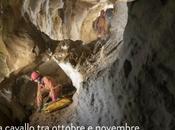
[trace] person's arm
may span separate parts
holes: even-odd
[[[56,82],[54,81],[55,80],[50,77],[45,77],[44,79],[45,83],[48,87],[50,91],[50,93],[49,94],[52,99],[52,101],[56,101],[57,97],[57,92],[55,91],[56,87]]]
[[[36,101],[37,103],[37,107],[41,107],[42,100],[41,89],[42,89],[42,85],[38,84],[37,94]]]
[[[51,89],[50,94],[50,96],[53,102],[56,101],[57,97],[55,94],[54,89]]]
[[[57,98],[55,94],[55,89],[54,91],[55,87],[55,84],[53,80],[54,79],[50,79],[49,81],[50,89],[50,95],[52,99],[52,101],[56,101]]]

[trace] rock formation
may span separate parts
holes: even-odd
[[[18,125],[28,121],[32,126],[45,125],[52,126],[60,124],[67,125],[73,124],[86,126],[90,125],[95,126],[99,125],[102,126],[122,125],[126,123],[130,125],[138,125],[140,129],[149,130],[175,130],[175,109],[174,68],[175,64],[174,53],[174,40],[175,2],[172,0],[156,0],[152,1],[142,0],[129,1],[115,0],[25,0],[2,0],[0,3],[0,65],[2,69],[0,71],[0,100],[0,125]],[[29,79],[31,71],[38,69],[43,74],[55,76],[56,79],[67,87],[73,86],[77,89],[73,97],[73,103],[68,107],[50,114],[36,113],[34,109],[34,103],[36,87]],[[97,34],[93,29],[93,22],[99,15],[102,9],[107,10],[108,8],[112,10],[108,16],[110,24],[110,32],[109,37],[102,39],[97,39]]]

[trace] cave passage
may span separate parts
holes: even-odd
[[[0,0],[0,126],[15,125],[23,125],[27,122],[34,127],[47,125],[49,127],[60,125],[67,126],[71,124],[78,126],[100,126],[107,126],[109,128],[126,124],[130,126],[139,126],[140,130],[175,130],[175,65],[175,1],[173,0],[71,0]],[[50,76],[54,78],[56,82],[63,85],[63,95],[69,96],[73,101],[71,104],[63,109],[50,113],[36,112],[35,105],[37,85],[30,80],[30,73],[37,70],[44,76]],[[43,100],[47,102],[47,97]]]
[[[4,106],[1,110],[1,114],[4,115],[1,121],[6,121],[5,125],[13,125],[15,126],[22,125],[25,123],[29,122],[29,118],[32,114],[36,112],[36,98],[37,88],[37,84],[31,81],[30,76],[30,75],[32,71],[30,71],[27,73],[16,77],[14,83],[10,85],[8,83],[8,88],[5,88],[1,90],[1,94],[2,100],[4,104],[2,105]],[[41,75],[46,76],[51,76],[55,81],[63,86],[62,88],[62,92],[61,96],[72,98],[72,97],[76,91],[76,88],[72,85],[72,81],[71,80],[65,73],[56,63],[54,60],[50,60],[43,63],[38,66],[34,69],[39,71]],[[45,104],[47,99],[48,101],[47,95],[46,98],[43,98],[43,104],[45,101]],[[7,123],[6,119],[7,120],[9,121]],[[12,117],[11,115],[10,113],[12,113]]]

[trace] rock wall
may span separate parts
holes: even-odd
[[[135,95],[136,104],[134,107],[138,108],[138,117],[134,119],[138,122],[139,121],[141,125],[144,129],[149,129],[170,130],[174,129],[174,105],[175,101],[174,96],[174,66],[175,62],[174,55],[174,47],[173,43],[175,39],[174,39],[173,35],[174,31],[174,22],[175,18],[174,11],[175,13],[174,7],[175,3],[173,0],[165,1],[160,0],[152,1],[147,1],[141,0],[136,2],[135,2],[128,5],[129,9],[128,25],[125,31],[125,44],[124,48],[128,54],[125,60],[124,65],[126,62],[126,60],[130,61],[130,65],[132,69],[128,77],[128,85],[125,87],[132,87],[136,89]],[[131,118],[136,117],[134,113],[130,118]]]

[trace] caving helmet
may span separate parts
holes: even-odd
[[[34,71],[31,73],[31,77],[32,81],[34,81],[40,77],[40,74],[38,72]]]

